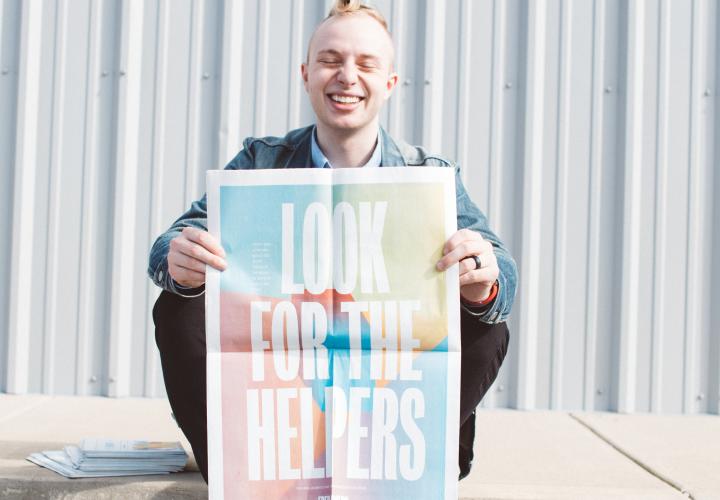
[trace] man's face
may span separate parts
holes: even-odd
[[[382,106],[389,97],[397,82],[397,75],[391,72],[392,54],[392,42],[382,26],[367,14],[332,17],[319,27],[315,33],[310,45],[307,63],[302,65],[302,77],[319,123],[337,131],[357,131],[369,126],[376,127],[377,117]]]

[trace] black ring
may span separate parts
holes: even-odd
[[[476,269],[478,269],[482,268],[482,263],[479,256],[478,255],[474,255],[470,257],[474,260],[476,267]]]

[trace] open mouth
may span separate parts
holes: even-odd
[[[358,103],[364,99],[364,97],[350,95],[336,94],[328,94],[328,97],[333,101],[340,104],[354,104]]]

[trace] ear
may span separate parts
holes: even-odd
[[[385,99],[388,99],[391,95],[399,80],[398,74],[393,72],[388,77],[386,84],[386,88]]]
[[[308,67],[307,63],[301,63],[301,67],[300,69],[304,87],[307,93],[308,91]]]

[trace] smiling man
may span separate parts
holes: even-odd
[[[390,137],[379,124],[379,113],[396,86],[399,77],[393,70],[394,52],[392,39],[384,19],[378,11],[355,0],[338,0],[326,19],[318,26],[309,43],[307,59],[300,68],[305,87],[317,119],[316,124],[290,132],[284,137],[247,138],[243,148],[225,169],[294,168],[373,168],[385,166],[441,166],[455,169],[458,231],[445,243],[443,258],[436,265],[440,272],[458,263],[460,276],[462,353],[459,463],[461,478],[469,473],[473,455],[475,409],[496,377],[507,351],[509,335],[505,322],[514,300],[517,278],[515,263],[503,244],[490,229],[486,218],[466,194],[456,165],[440,156]],[[205,348],[204,286],[206,264],[223,271],[226,267],[223,248],[206,230],[206,201],[204,197],[192,205],[152,246],[148,271],[154,282],[165,290],[156,303],[153,314],[167,392],[177,422],[190,441],[203,477],[207,480],[207,462]]]

